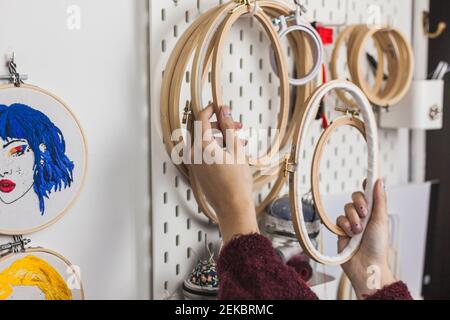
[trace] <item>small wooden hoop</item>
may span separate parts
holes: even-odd
[[[349,126],[358,130],[361,135],[366,139],[365,126],[363,122],[359,119],[354,117],[343,116],[334,120],[326,130],[324,131],[319,139],[317,146],[314,152],[311,173],[311,182],[312,194],[315,208],[321,219],[323,224],[334,234],[340,236],[346,236],[346,233],[331,220],[326,213],[325,210],[320,192],[319,173],[321,161],[325,145],[334,131],[340,127]]]
[[[347,61],[350,68],[350,59],[348,55],[351,51],[352,46],[350,42],[353,34],[358,25],[352,25],[343,30],[339,35],[334,46],[330,63],[330,69],[331,79],[336,80],[346,80],[341,77],[337,71],[337,67],[339,59],[339,55],[341,47],[346,43],[347,49]],[[381,87],[383,82],[384,72],[384,68],[385,58],[383,50],[379,42],[375,40],[375,47],[377,51],[378,61],[378,66],[375,77],[375,83],[373,89],[374,91],[378,91]],[[348,98],[343,91],[337,90],[336,94],[343,103],[348,106],[354,108],[357,103],[353,100]]]
[[[313,44],[312,49],[314,57],[313,58],[313,65],[310,71],[302,78],[297,78],[297,79],[289,77],[289,83],[294,86],[302,86],[307,84],[314,80],[317,76],[321,70],[323,62],[323,54],[324,48],[323,43],[320,36],[314,27],[301,17],[297,11],[296,15],[298,15],[295,23],[290,26],[286,26],[286,22],[284,16],[282,19],[281,28],[279,32],[279,36],[280,40],[284,39],[287,35],[295,31],[299,31],[305,34],[310,40]],[[271,50],[270,59],[271,65],[276,74],[278,74],[278,66],[275,60],[274,52],[275,51]]]
[[[333,53],[330,66],[332,79],[338,79],[337,64],[339,49],[348,38],[347,55],[348,66],[352,81],[361,88],[368,98],[375,106],[382,107],[389,107],[398,103],[406,94],[412,81],[414,64],[414,56],[411,46],[401,31],[390,27],[359,25],[355,25],[349,27],[342,32],[338,38]],[[373,38],[377,52],[379,62],[375,78],[375,84],[371,87],[365,79],[365,69],[360,62],[360,59],[364,53],[365,45],[370,38]],[[342,101],[353,108],[354,102],[350,100],[338,90],[337,94]],[[383,87],[384,69],[385,60],[387,60],[389,77]]]
[[[334,80],[318,88],[310,98],[303,114],[301,122],[295,136],[293,149],[291,155],[290,163],[295,166],[300,163],[301,156],[308,144],[306,140],[307,135],[310,124],[314,121],[322,99],[332,90],[344,90],[350,93],[357,103],[365,124],[368,149],[368,159],[367,184],[365,195],[368,203],[369,213],[366,221],[370,220],[373,203],[373,192],[375,183],[378,176],[378,136],[376,120],[370,103],[362,91],[355,85],[349,82],[344,81]],[[299,241],[305,252],[309,254],[311,258],[320,263],[330,265],[340,265],[350,260],[358,250],[363,236],[364,232],[352,238],[347,246],[342,252],[335,256],[328,256],[317,250],[308,235],[306,224],[303,217],[302,196],[298,186],[299,172],[295,171],[290,174],[289,182],[290,184],[290,191],[291,209],[294,226]],[[363,221],[363,231],[366,227],[366,222]]]

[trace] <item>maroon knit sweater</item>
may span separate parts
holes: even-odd
[[[257,234],[246,236],[242,236],[231,241],[223,248],[218,261],[218,274],[220,281],[219,299],[224,300],[317,300],[317,297],[294,269],[284,264],[273,248],[269,239]],[[371,300],[413,300],[405,284],[401,282],[397,282],[380,290],[366,299]]]

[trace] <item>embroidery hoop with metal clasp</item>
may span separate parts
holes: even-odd
[[[298,239],[305,252],[313,259],[318,262],[327,265],[340,265],[345,263],[350,260],[359,249],[364,233],[364,232],[352,238],[345,249],[335,256],[330,256],[323,253],[315,247],[314,243],[310,240],[307,230],[306,223],[303,218],[302,198],[303,196],[299,187],[299,172],[295,169],[300,163],[301,155],[308,146],[307,135],[310,126],[314,121],[322,99],[330,92],[336,90],[342,90],[349,93],[357,103],[360,114],[364,122],[368,153],[367,184],[365,192],[365,196],[368,204],[369,214],[365,220],[369,222],[373,204],[373,192],[375,183],[379,176],[378,155],[378,136],[376,119],[369,101],[362,91],[355,84],[345,81],[336,80],[327,83],[319,87],[312,95],[307,103],[299,126],[295,134],[293,147],[286,171],[289,176],[290,198],[292,217]],[[364,231],[367,223],[363,221],[362,226]],[[314,184],[310,187],[314,188]]]
[[[321,70],[323,62],[324,45],[320,36],[316,30],[301,14],[307,10],[296,1],[296,8],[292,16],[283,16],[273,19],[274,25],[278,25],[280,29],[278,33],[280,40],[284,39],[289,33],[296,31],[300,31],[306,34],[310,40],[311,48],[313,55],[313,66],[310,72],[306,74],[303,78],[297,78],[297,79],[289,77],[290,84],[296,86],[303,86],[315,79]],[[271,66],[277,75],[278,73],[278,67],[275,59],[273,50],[271,50],[270,57]],[[291,20],[295,22],[292,25],[288,26],[288,21],[292,21]]]

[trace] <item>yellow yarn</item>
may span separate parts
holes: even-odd
[[[5,300],[11,295],[14,287],[27,286],[35,286],[44,294],[46,300],[72,300],[72,294],[65,281],[53,267],[45,261],[32,255],[29,255],[12,263],[10,266],[0,273],[0,300]]]

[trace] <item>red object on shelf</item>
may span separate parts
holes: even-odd
[[[316,24],[316,29],[320,36],[324,45],[328,45],[333,44],[334,40],[334,31],[332,28],[328,28],[324,27],[319,24]]]
[[[321,114],[322,122],[322,129],[324,129],[324,130],[328,128],[329,125],[328,120],[325,114],[323,113]]]

